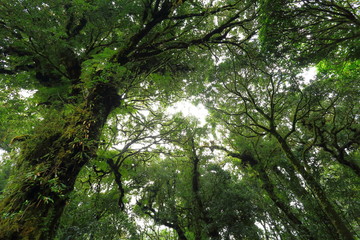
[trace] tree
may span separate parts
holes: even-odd
[[[167,0],[103,1],[91,0],[63,1],[17,0],[0,2],[0,85],[3,90],[0,97],[0,148],[8,152],[0,164],[0,239],[165,239],[354,239],[359,237],[359,131],[359,14],[357,2],[348,0],[300,1],[202,0]],[[185,99],[206,105],[210,113],[204,126],[192,119],[166,111],[172,103]],[[317,75],[309,82],[300,75],[309,66],[316,67]]]
[[[156,224],[167,226],[177,232],[179,239],[229,239],[233,238],[240,239],[259,239],[260,231],[255,224],[255,214],[256,210],[252,203],[251,195],[243,183],[228,171],[223,170],[217,163],[208,147],[202,144],[202,138],[206,137],[207,131],[206,127],[200,127],[195,123],[179,118],[176,124],[182,124],[181,131],[173,132],[174,136],[169,140],[168,147],[177,149],[162,159],[153,159],[157,162],[147,164],[138,174],[138,181],[145,181],[138,186],[140,198],[137,202],[138,212],[154,220]]]
[[[260,38],[263,43],[263,51],[278,57],[284,57],[291,56],[291,59],[297,61],[301,64],[316,63],[326,56],[337,57],[344,57],[348,59],[359,59],[359,34],[360,18],[356,1],[338,0],[312,1],[314,0],[290,1],[281,0],[277,1],[262,1],[263,6],[260,20],[262,23],[260,34]]]
[[[165,71],[171,75],[182,70],[169,64],[180,55],[183,62],[188,60],[184,53],[190,53],[194,46],[208,47],[220,44],[238,44],[254,35],[252,22],[256,16],[255,5],[250,1],[227,1],[219,3],[206,3],[195,1],[114,1],[110,2],[86,1],[54,1],[48,4],[38,0],[5,2],[0,4],[1,16],[0,20],[2,37],[1,48],[1,71],[5,77],[26,74],[26,78],[35,86],[42,100],[38,104],[50,106],[42,112],[42,121],[32,130],[32,137],[25,142],[17,161],[17,169],[0,204],[0,209],[3,214],[0,223],[1,239],[52,239],[69,194],[73,189],[76,178],[83,166],[96,156],[102,129],[112,111],[121,106],[132,92],[148,86],[147,78],[141,78],[151,73]],[[27,82],[15,82],[25,89]]]
[[[300,176],[295,176],[296,181],[301,181],[296,190],[298,191],[301,184],[305,184],[311,192],[305,191],[306,195],[313,195],[312,197],[325,214],[326,219],[336,230],[335,239],[352,239],[354,234],[332,199],[329,199],[326,187],[321,185],[323,175],[321,171],[322,167],[331,164],[325,155],[320,155],[322,151],[317,144],[320,133],[315,131],[310,133],[304,128],[302,121],[309,121],[323,109],[338,108],[331,100],[332,98],[322,92],[309,90],[321,82],[320,80],[305,88],[301,85],[301,79],[297,78],[297,69],[293,65],[290,72],[288,66],[274,65],[258,57],[259,63],[253,63],[244,60],[244,57],[240,55],[219,66],[214,77],[220,79],[221,83],[216,82],[209,89],[215,94],[216,102],[210,100],[207,105],[215,111],[215,117],[221,120],[232,136],[231,142],[236,151],[241,152],[239,148],[243,143],[234,144],[239,137],[257,140],[245,140],[254,144],[253,148],[243,150],[250,151],[253,156],[257,153],[261,157],[262,153],[258,150],[269,144],[284,155],[280,156],[287,158],[289,165],[284,169],[273,156],[267,157],[268,161],[258,166],[259,178],[264,182],[264,186],[270,197],[285,214],[293,225],[301,226],[299,230],[303,236],[309,237],[309,229],[302,229],[303,224],[292,212],[289,199],[287,204],[282,200],[278,200],[272,184],[267,172],[269,167],[280,170],[275,173],[282,175],[282,171],[292,175],[294,171]],[[339,125],[336,113],[328,113],[333,116],[330,124],[334,134],[339,136],[333,136],[326,138],[332,141],[338,141],[352,142],[352,134],[344,134],[352,128],[345,121],[344,125]],[[242,157],[252,166],[256,165],[256,161]],[[316,102],[318,93],[324,101]],[[325,115],[321,115],[320,119],[328,122]],[[336,142],[336,146],[345,144]],[[357,124],[353,121],[355,129]],[[330,232],[330,236],[334,235]]]

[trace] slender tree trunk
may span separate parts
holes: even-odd
[[[264,184],[263,186],[266,191],[277,207],[282,210],[282,211],[286,216],[290,222],[291,226],[295,228],[301,234],[300,237],[302,239],[314,240],[317,239],[313,237],[308,229],[304,226],[302,222],[292,211],[288,204],[285,203],[276,195],[274,186],[271,181],[269,177],[263,168],[258,171],[260,177]]]
[[[192,151],[190,159],[192,160],[193,167],[192,172],[192,192],[194,197],[194,201],[195,223],[195,240],[201,240],[202,236],[201,221],[202,221],[206,224],[208,229],[206,233],[208,238],[213,239],[220,239],[220,235],[217,227],[212,224],[212,219],[208,217],[208,215],[204,207],[203,202],[200,195],[200,175],[199,168],[200,160],[196,153],[194,141],[192,138],[191,143],[191,147]]]
[[[195,214],[194,218],[195,236],[195,240],[201,240],[202,233],[201,228],[201,224],[202,212],[201,210],[202,206],[202,202],[200,198],[199,191],[200,190],[199,183],[199,179],[200,175],[199,170],[199,160],[194,149],[193,150],[193,155],[191,159],[193,162],[192,161],[193,166],[192,173],[192,189],[194,200],[194,214]]]
[[[260,178],[263,183],[263,187],[265,191],[266,191],[270,198],[274,203],[285,215],[288,218],[290,225],[300,233],[300,238],[304,238],[307,239],[312,240],[316,239],[311,234],[309,230],[304,226],[302,222],[292,211],[290,206],[282,201],[276,194],[275,188],[268,175],[265,168],[260,164],[258,160],[255,159],[252,155],[248,154],[247,155],[228,152],[229,155],[239,159],[244,162],[244,158],[246,155],[246,162],[251,163],[256,163],[252,165],[259,175]]]
[[[353,233],[349,229],[340,216],[336,211],[331,203],[328,199],[324,191],[313,176],[307,172],[300,162],[293,153],[291,149],[283,137],[276,131],[272,131],[271,134],[277,139],[281,146],[287,157],[294,166],[297,172],[301,174],[305,181],[314,193],[322,209],[325,213],[331,223],[336,230],[340,238],[346,240],[354,240]]]
[[[38,134],[27,141],[20,154],[17,173],[7,187],[7,194],[1,202],[0,207],[1,216],[0,221],[0,240],[44,240],[53,239],[60,218],[67,201],[68,195],[73,189],[77,176],[81,169],[91,158],[95,156],[101,131],[111,110],[119,104],[120,99],[115,88],[109,85],[99,84],[93,88],[86,98],[79,102],[75,107],[76,111],[69,116],[60,117],[55,125],[53,119],[46,121],[38,127]]]
[[[288,183],[291,190],[295,195],[302,203],[306,212],[310,212],[310,215],[306,216],[308,223],[311,222],[310,218],[316,218],[312,220],[312,224],[322,225],[323,229],[329,234],[324,237],[324,232],[319,232],[318,236],[321,235],[321,238],[339,240],[340,238],[336,232],[336,229],[332,227],[332,225],[328,218],[325,216],[323,211],[318,211],[318,202],[314,199],[313,195],[308,192],[301,184],[298,177],[296,175],[295,168],[291,165],[287,165],[289,166],[285,166],[286,171],[289,175],[290,179],[287,179],[279,169],[273,167],[273,170],[282,181]]]

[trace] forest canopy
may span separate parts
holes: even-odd
[[[127,239],[230,240],[234,239],[348,240],[360,239],[360,6],[356,0],[134,0],[50,0],[0,0],[0,223],[0,240],[112,240]],[[191,114],[185,114],[173,108],[186,103],[193,105]],[[311,78],[303,76],[310,68],[316,72]],[[206,119],[198,120],[202,112],[206,112]]]

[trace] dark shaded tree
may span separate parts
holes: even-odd
[[[86,1],[55,1],[47,4],[42,1],[24,1],[2,2],[0,6],[1,62],[1,73],[15,77],[25,72],[45,100],[40,101],[52,109],[43,114],[43,119],[36,127],[31,138],[26,141],[18,158],[17,169],[0,204],[0,209],[3,214],[0,223],[0,239],[52,239],[54,235],[69,194],[73,189],[76,178],[82,167],[95,157],[103,127],[112,111],[120,106],[129,92],[142,88],[147,83],[139,80],[142,75],[155,72],[164,58],[172,59],[187,50],[199,46],[209,47],[213,44],[240,42],[252,36],[252,22],[257,14],[253,2],[231,1],[211,6],[201,2],[183,1],[116,1],[108,2]],[[238,37],[230,36],[230,32],[244,34]],[[146,69],[141,66],[148,60]],[[218,21],[213,21],[217,15]]]

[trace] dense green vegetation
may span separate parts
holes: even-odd
[[[67,240],[154,239],[204,240],[208,239],[351,240],[360,238],[360,6],[356,0],[223,0],[136,0],[132,1],[82,0],[0,0],[0,148],[3,153],[0,164],[0,240]],[[189,116],[171,111],[173,104],[184,100],[207,108],[206,123],[200,122],[196,112]],[[306,81],[303,72],[310,68],[316,69],[316,76]]]

